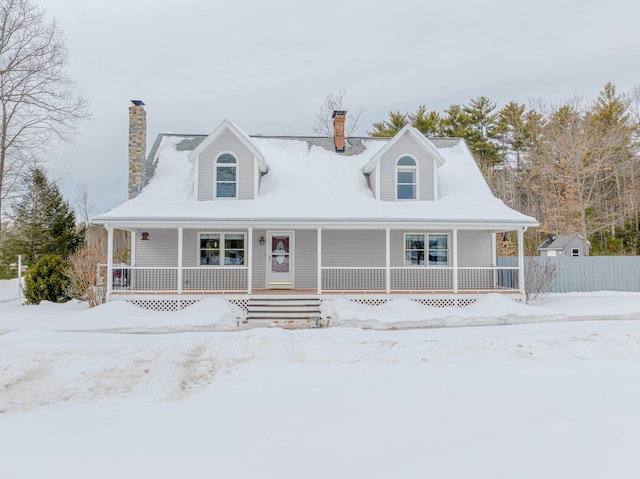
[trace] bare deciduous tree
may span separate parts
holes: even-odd
[[[541,300],[550,293],[555,283],[557,275],[557,270],[554,258],[539,258],[527,257],[525,261],[525,290],[526,302]]]
[[[71,289],[69,292],[72,297],[77,299],[87,301],[90,307],[96,306],[105,302],[103,291],[99,288],[98,281],[98,264],[106,262],[106,254],[102,244],[98,241],[87,241],[81,248],[68,258],[71,265],[69,272],[69,276],[71,284]]]
[[[20,174],[40,158],[42,153],[59,141],[66,141],[75,130],[78,121],[88,116],[86,99],[76,91],[74,83],[65,71],[68,59],[62,31],[55,21],[48,22],[43,11],[28,0],[0,0],[0,221],[5,201],[15,195]]]
[[[618,208],[602,208],[602,200],[610,195],[606,189],[615,187],[616,163],[620,156],[620,145],[624,144],[625,134],[624,124],[603,128],[593,121],[593,112],[584,108],[578,100],[561,106],[553,112],[543,130],[542,135],[531,152],[529,174],[539,179],[538,184],[531,187],[538,194],[542,207],[541,226],[547,231],[560,231],[568,227],[582,235],[585,252],[588,248],[586,244],[590,235],[608,227],[620,220],[622,213]]]
[[[312,130],[321,135],[331,136],[334,134],[333,129],[333,122],[332,115],[334,111],[349,111],[346,117],[345,132],[345,136],[352,136],[357,129],[361,115],[366,111],[363,107],[359,107],[352,109],[346,108],[343,103],[344,98],[346,95],[346,91],[341,89],[337,92],[328,94],[320,110],[316,116],[316,120]]]
[[[78,184],[76,188],[77,195],[74,201],[74,205],[77,217],[85,227],[89,226],[91,219],[95,213],[95,209],[93,205],[90,201],[86,184]]]

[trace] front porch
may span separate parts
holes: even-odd
[[[113,265],[111,269],[111,282],[110,295],[131,294],[248,294],[307,294],[311,292],[318,295],[339,294],[444,294],[470,293],[483,294],[492,292],[507,293],[519,293],[519,267],[445,267],[431,268],[395,267],[382,268],[370,267],[322,267],[319,282],[320,288],[252,288],[248,267],[220,268],[137,267],[126,265]]]
[[[131,264],[114,264],[111,260],[102,268],[107,300],[122,299],[135,302],[170,301],[177,309],[209,296],[223,297],[242,306],[250,298],[275,295],[293,296],[312,295],[324,301],[338,297],[378,304],[401,295],[428,305],[443,306],[471,304],[472,299],[488,293],[506,294],[519,299],[524,298],[523,229],[518,229],[519,260],[517,266],[497,266],[495,233],[507,228],[473,229],[399,226],[382,228],[349,226],[280,228],[256,227],[219,227],[205,226],[184,228],[131,229]],[[109,259],[113,258],[113,229],[107,225],[109,236]]]

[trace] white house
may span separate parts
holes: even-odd
[[[523,232],[537,220],[513,210],[493,196],[463,139],[428,139],[408,125],[393,138],[344,137],[344,112],[334,112],[334,137],[296,137],[250,136],[226,119],[208,135],[159,134],[147,159],[144,152],[146,115],[142,101],[130,106],[130,200],[94,219],[109,231],[108,300],[123,299],[158,309],[174,309],[212,295],[222,296],[251,312],[253,304],[272,298],[307,298],[317,302],[338,296],[377,305],[393,297],[405,296],[425,304],[438,305],[468,304],[487,292],[497,292],[523,297]],[[519,267],[496,267],[496,232],[518,232]],[[131,264],[114,266],[111,260],[114,228],[131,232]]]

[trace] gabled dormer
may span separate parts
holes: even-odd
[[[437,168],[443,165],[445,160],[434,145],[423,135],[411,125],[407,125],[401,130],[382,148],[378,151],[364,167],[364,173],[368,175],[370,184],[376,199],[384,201],[432,201],[438,199]]]
[[[194,166],[195,171],[194,180],[194,192],[198,201],[219,200],[240,200],[257,198],[258,194],[260,178],[268,169],[263,155],[253,144],[247,135],[226,118],[201,144],[188,154],[188,159]]]

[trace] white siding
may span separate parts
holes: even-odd
[[[255,159],[253,153],[232,133],[227,129],[210,145],[199,155],[198,188],[198,200],[213,200],[214,182],[214,166],[216,158],[222,152],[230,152],[235,156],[238,162],[238,170],[237,175],[238,199],[250,199],[254,198],[255,179]]]
[[[322,263],[324,267],[385,267],[385,230],[336,230],[322,229]],[[176,229],[156,230],[144,230],[149,233],[149,240],[141,240],[141,230],[136,231],[136,267],[177,267],[177,244],[178,233]],[[295,235],[294,251],[295,259],[295,288],[317,288],[317,230],[296,230]],[[492,246],[491,233],[487,231],[458,231],[458,266],[463,267],[492,267]],[[253,232],[253,288],[266,288],[266,246],[259,244],[260,237],[267,237],[267,231],[257,228]],[[183,231],[183,267],[198,267],[199,250],[198,232],[241,232],[246,234],[246,230],[191,229]],[[451,230],[415,230],[391,230],[390,239],[391,267],[404,267],[404,233],[448,233],[452,239]],[[450,262],[452,258],[450,250]]]
[[[295,246],[294,284],[296,288],[317,288],[317,232],[314,230],[295,230]]]
[[[260,245],[259,241],[261,237],[265,238],[265,242],[267,237],[265,229],[253,229],[253,246],[252,267],[253,271],[252,284],[253,289],[266,288],[266,245]]]
[[[391,230],[390,233],[390,243],[391,263],[391,267],[400,267],[405,266],[404,261],[404,233],[407,231]],[[411,233],[416,233],[421,231],[413,231],[412,229]]]
[[[177,229],[169,230],[161,230],[147,229],[143,232],[149,232],[149,240],[141,240],[141,234],[143,230],[137,230],[135,234],[136,236],[136,266],[141,267],[176,267],[178,263],[177,258],[177,243],[178,233]]]
[[[380,186],[379,199],[387,201],[396,201],[396,162],[402,155],[409,155],[413,157],[417,160],[418,166],[419,200],[434,200],[434,159],[409,135],[405,133],[380,159]]]
[[[385,230],[380,230],[371,231],[367,230],[354,230],[350,231],[340,230],[322,230],[322,266],[327,267],[385,267]]]
[[[458,231],[458,266],[463,267],[491,267],[493,255],[491,233],[488,231]]]

